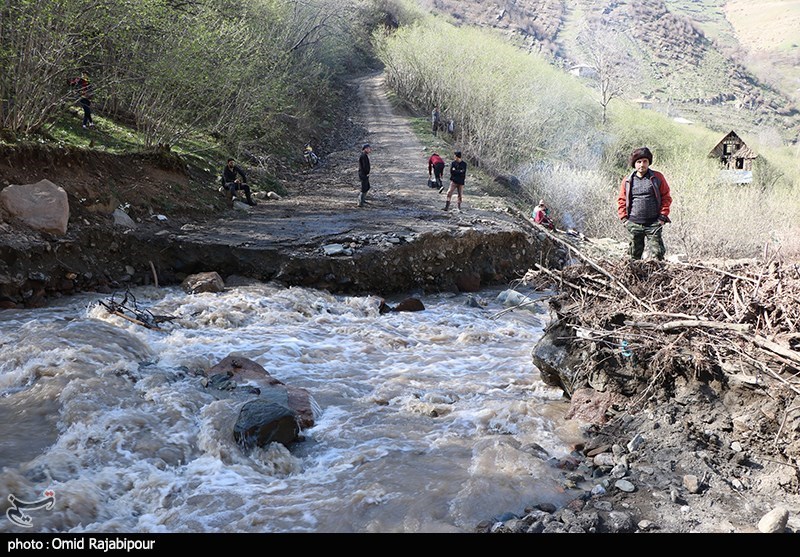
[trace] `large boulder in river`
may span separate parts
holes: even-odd
[[[207,387],[214,390],[219,398],[236,398],[244,401],[234,428],[233,434],[236,441],[246,447],[267,445],[273,442],[278,442],[285,445],[298,440],[300,431],[313,426],[315,422],[314,402],[306,389],[287,385],[272,376],[259,364],[247,358],[236,356],[228,356],[210,369],[208,375]]]
[[[299,429],[294,413],[286,406],[259,398],[245,403],[241,409],[233,432],[236,442],[245,447],[259,446],[264,447],[271,443],[276,442],[287,445],[297,440]]]
[[[35,230],[63,236],[66,232],[69,218],[69,206],[67,193],[63,188],[45,179],[33,184],[19,185],[9,185],[0,192],[0,204],[9,214]]]

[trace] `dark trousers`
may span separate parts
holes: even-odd
[[[244,191],[247,201],[250,202],[251,200],[251,191],[249,187],[246,183],[228,182],[223,185],[227,192],[229,199],[233,198],[238,190]]]
[[[433,170],[434,178],[439,188],[443,188],[442,179],[443,172],[445,168],[445,163],[438,163],[433,165]]]
[[[359,177],[361,184],[361,192],[359,198],[359,206],[363,206],[366,202],[366,195],[370,188],[369,176],[359,173]]]
[[[84,127],[89,125],[93,123],[92,119],[91,110],[91,100],[87,98],[82,97],[79,102],[83,109],[84,115],[82,124]]]

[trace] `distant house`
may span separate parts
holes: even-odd
[[[592,66],[584,64],[576,64],[569,68],[569,73],[577,77],[595,77],[597,74],[597,70]]]
[[[638,104],[640,108],[645,109],[652,109],[653,107],[653,99],[639,98],[638,99],[634,99],[630,101],[637,104]]]
[[[759,156],[732,130],[719,142],[709,154],[709,157],[717,159],[725,170],[735,170],[752,171],[753,161]]]

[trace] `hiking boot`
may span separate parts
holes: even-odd
[[[446,202],[446,204],[444,208],[442,209],[445,211],[449,211],[449,207],[450,203],[448,202]]]
[[[254,200],[250,199],[247,199],[246,203],[250,206],[256,206],[257,204]]]

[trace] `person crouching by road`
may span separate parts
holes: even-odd
[[[670,222],[669,216],[672,199],[669,185],[663,174],[650,168],[653,158],[651,151],[646,146],[633,150],[629,162],[634,171],[622,180],[618,197],[618,215],[631,236],[629,247],[629,254],[632,259],[641,260],[646,240],[650,257],[663,261],[666,251],[662,236],[663,225]]]
[[[428,159],[428,168],[429,178],[433,177],[438,188],[438,192],[441,194],[444,189],[442,178],[445,166],[445,162],[438,153],[434,152]]]
[[[463,189],[465,182],[467,167],[467,163],[462,160],[462,155],[461,151],[454,151],[455,160],[451,162],[450,169],[450,186],[447,193],[447,197],[445,206],[443,210],[448,211],[450,206],[451,198],[454,192],[457,192],[457,207],[460,212],[462,201]]]
[[[362,147],[362,151],[359,160],[359,169],[358,173],[361,185],[361,192],[359,197],[358,206],[363,207],[366,203],[366,197],[367,193],[370,189],[369,175],[371,168],[369,156],[371,152],[371,146],[365,143]]]
[[[246,176],[241,167],[235,164],[235,160],[229,157],[222,173],[222,185],[226,192],[227,200],[232,203],[234,196],[239,189],[245,192],[247,204],[251,206],[257,205],[251,198],[251,191],[248,185]]]

